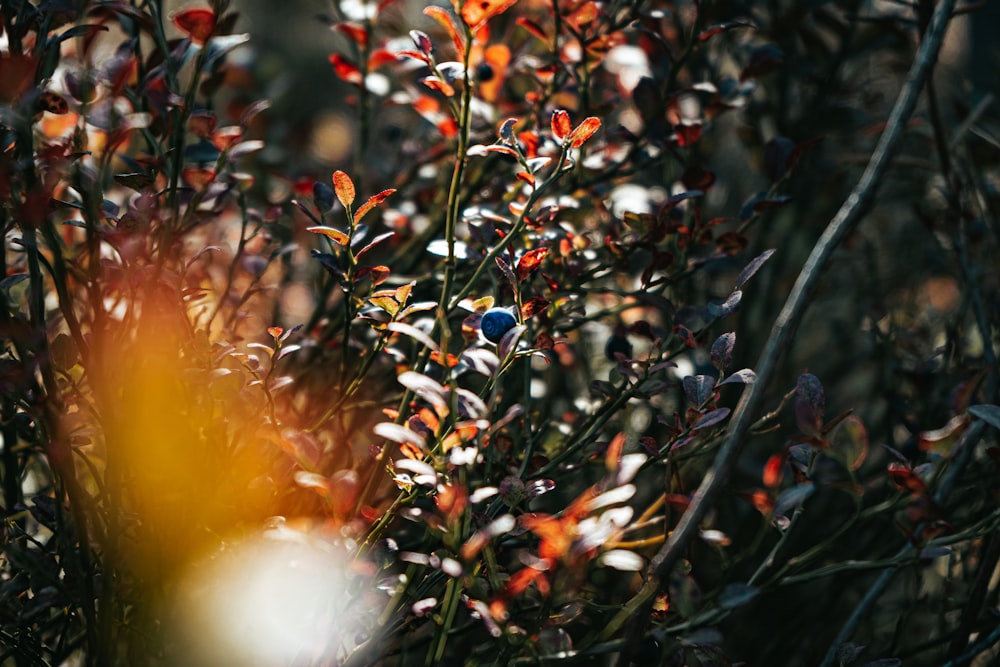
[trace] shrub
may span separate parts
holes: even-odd
[[[328,81],[344,102],[308,156],[277,149],[301,129],[284,125],[264,67],[256,67],[230,2],[166,11],[160,2],[4,3],[0,59],[0,214],[5,229],[2,388],[4,540],[0,592],[4,664],[618,664],[940,664],[995,654],[997,463],[994,428],[1000,428],[996,396],[995,168],[971,133],[986,106],[962,121],[944,115],[932,85],[924,109],[913,109],[955,3],[919,3],[912,25],[897,15],[875,34],[827,2],[798,14],[718,3],[456,1],[451,6],[341,1],[318,19],[336,34]],[[913,65],[891,113],[837,126],[829,112],[871,64],[884,68],[902,53]],[[913,225],[855,229],[859,220],[902,210],[930,231],[915,241],[934,265],[886,288],[897,267],[884,244]],[[907,207],[871,203],[912,118],[904,158],[934,151],[907,175],[900,157],[888,191],[906,193]],[[834,25],[840,47],[805,54],[797,31],[821,30],[814,20]],[[849,198],[842,186],[854,150],[869,164]],[[826,291],[814,285],[844,237]],[[888,117],[878,146],[860,130]],[[812,220],[829,216],[846,199],[819,241]],[[930,173],[936,191],[913,190]]]

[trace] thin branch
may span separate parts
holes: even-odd
[[[828,261],[839,244],[869,209],[901,140],[908,120],[913,113],[921,90],[937,58],[956,0],[942,0],[936,8],[928,30],[888,119],[885,132],[881,137],[862,177],[816,243],[774,324],[756,368],[757,382],[745,389],[731,422],[727,437],[693,498],[692,502],[669,538],[650,563],[646,584],[640,594],[648,597],[632,615],[625,648],[619,656],[618,667],[626,667],[648,624],[650,603],[659,581],[667,576],[697,531],[701,521],[713,505],[716,497],[729,476],[742,446],[742,441],[763,399],[764,390],[776,367],[781,351],[785,349],[808,304],[809,297]]]

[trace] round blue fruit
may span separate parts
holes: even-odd
[[[508,331],[516,325],[516,320],[513,314],[505,308],[496,307],[489,310],[482,316],[480,325],[483,335],[490,341],[494,343],[498,343]]]

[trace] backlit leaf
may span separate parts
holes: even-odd
[[[571,132],[572,128],[568,113],[564,110],[559,109],[553,112],[551,120],[551,127],[553,135],[556,139],[563,141]]]
[[[595,134],[601,128],[601,121],[595,117],[588,117],[573,131],[568,140],[572,148],[577,148],[581,146]]]
[[[522,321],[529,319],[536,314],[545,310],[549,306],[549,301],[541,297],[531,297],[522,304],[521,309],[521,315]]]
[[[771,455],[765,464],[762,477],[764,486],[768,488],[775,488],[780,485],[783,476],[786,456],[784,452],[780,452]]]
[[[642,569],[645,563],[644,559],[634,552],[620,549],[615,549],[603,553],[597,560],[597,564],[601,566],[610,567],[622,571],[638,571]]]
[[[424,7],[423,13],[438,22],[444,28],[451,38],[457,54],[463,54],[465,50],[465,40],[455,25],[453,16],[443,8],[435,6]]]
[[[505,11],[515,4],[518,0],[466,0],[463,4],[461,11],[461,16],[465,23],[475,32],[485,25],[488,20]]]
[[[355,188],[353,182],[347,174],[339,170],[334,172],[332,179],[336,195],[345,208],[349,208],[355,199]]]
[[[420,80],[424,85],[433,90],[440,92],[447,97],[453,97],[455,94],[455,90],[450,84],[436,76],[429,76],[421,79]]]
[[[350,240],[349,236],[345,233],[337,229],[326,226],[312,226],[305,229],[310,232],[324,235],[345,248],[349,244]]]
[[[378,436],[387,440],[401,444],[409,442],[419,446],[422,450],[426,448],[426,442],[424,436],[401,425],[391,422],[384,422],[376,424],[373,428],[373,432]]]
[[[346,36],[363,49],[367,46],[368,38],[368,34],[364,27],[359,24],[352,22],[341,22],[332,27]]]
[[[346,82],[358,85],[362,85],[363,79],[361,71],[356,65],[339,54],[334,53],[329,56],[329,61],[332,65],[337,76]]]
[[[203,44],[212,35],[216,28],[216,15],[211,9],[206,8],[190,7],[178,11],[171,17],[173,24],[196,44]]]
[[[391,195],[396,192],[396,189],[388,189],[372,196],[355,212],[354,217],[356,223],[360,221],[369,211],[380,204]]]
[[[519,259],[516,266],[516,270],[518,281],[522,282],[534,272],[540,265],[542,261],[548,253],[548,248],[535,248],[527,252]]]

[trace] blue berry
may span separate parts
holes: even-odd
[[[505,308],[496,307],[489,310],[482,316],[480,324],[483,335],[490,341],[494,343],[498,343],[508,331],[516,325],[516,320],[513,314]]]

